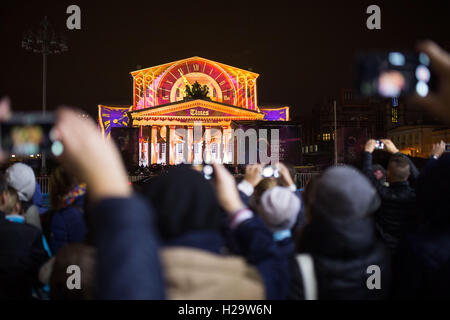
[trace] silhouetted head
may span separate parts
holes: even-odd
[[[388,165],[386,175],[387,179],[389,183],[400,182],[407,181],[410,175],[410,166],[408,160],[404,157],[400,155],[393,155],[390,159]]]
[[[166,173],[152,179],[143,187],[143,194],[155,209],[156,213],[156,223],[163,240],[169,240],[188,232],[196,230],[202,230],[219,231],[220,207],[211,183],[199,172],[186,165],[181,165],[171,169]]]

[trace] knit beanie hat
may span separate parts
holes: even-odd
[[[273,232],[289,229],[294,225],[301,208],[301,202],[298,196],[292,192],[289,188],[277,186],[264,192],[261,197],[258,212],[260,216],[269,228]]]
[[[9,167],[6,171],[6,178],[9,186],[13,188],[18,192],[19,198],[22,201],[27,201],[31,200],[34,194],[36,186],[36,181],[34,173],[31,167],[25,164],[21,163],[17,163]]]

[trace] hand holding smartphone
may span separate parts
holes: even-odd
[[[416,94],[422,97],[428,96],[429,92],[435,90],[437,79],[430,69],[430,59],[425,53],[405,52],[374,52],[369,54],[359,55],[356,62],[356,87],[360,95],[365,96],[372,96],[388,98],[392,98],[412,94]]]
[[[56,116],[52,113],[43,114],[41,113],[17,113],[12,115],[10,119],[5,122],[1,123],[0,137],[1,141],[1,147],[3,152],[11,155],[24,156],[28,156],[37,154],[48,153],[57,156],[61,155],[63,151],[63,144],[55,138],[52,130],[54,126]]]

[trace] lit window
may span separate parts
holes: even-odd
[[[317,152],[318,152],[318,145],[315,145],[314,147],[314,151]]]
[[[398,109],[397,107],[393,107],[392,109],[392,113],[391,122],[394,123],[398,123]]]

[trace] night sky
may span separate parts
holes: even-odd
[[[230,0],[194,1],[149,0],[145,2],[125,1],[2,1],[0,5],[1,73],[0,93],[11,96],[14,110],[41,110],[42,98],[42,56],[28,52],[21,48],[21,38],[26,29],[35,29],[46,14],[55,28],[66,33],[70,50],[63,54],[49,56],[47,105],[50,110],[61,104],[77,106],[95,116],[97,104],[132,104],[132,82],[129,72],[137,69],[138,65],[145,68],[192,56],[199,56],[258,73],[258,105],[290,105],[292,114],[297,116],[309,111],[325,97],[339,94],[340,89],[353,87],[353,61],[355,53],[374,49],[412,50],[417,40],[431,38],[450,51],[450,1],[285,1],[266,1],[250,2]],[[81,30],[66,30],[66,7],[72,4],[80,5],[82,15]],[[367,30],[366,25],[366,7],[374,3],[381,7],[381,30]]]

